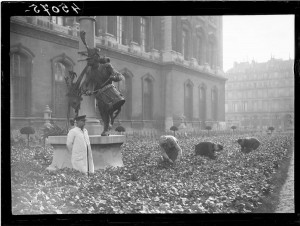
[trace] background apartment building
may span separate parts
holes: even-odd
[[[228,126],[235,125],[244,128],[265,129],[270,126],[274,126],[277,129],[286,129],[291,127],[291,121],[293,124],[294,112],[294,60],[283,60],[271,58],[270,60],[264,63],[249,62],[236,63],[233,68],[226,73],[227,78],[225,103],[226,121]]]

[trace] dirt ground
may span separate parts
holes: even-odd
[[[275,212],[278,213],[295,213],[294,196],[294,150],[293,153],[290,164],[289,168],[288,175],[287,179],[280,193],[280,203],[277,208]]]

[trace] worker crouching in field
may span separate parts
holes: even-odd
[[[163,155],[163,160],[168,162],[173,163],[176,161],[179,161],[182,156],[182,150],[178,144],[178,140],[173,136],[169,135],[162,135],[159,140],[159,144],[161,149],[162,157]]]
[[[237,142],[241,147],[241,152],[246,153],[248,153],[252,151],[257,149],[260,145],[260,141],[256,138],[250,137],[249,137],[242,139],[238,139]]]
[[[199,144],[195,145],[195,155],[205,156],[210,158],[211,159],[216,159],[215,151],[216,152],[223,150],[223,146],[219,144],[216,144],[212,142],[200,142]]]

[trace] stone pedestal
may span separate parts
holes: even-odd
[[[94,168],[95,170],[100,169],[104,169],[108,166],[118,167],[122,167],[123,165],[121,149],[121,145],[125,142],[125,136],[123,135],[113,135],[107,136],[91,135],[90,138],[91,145],[93,156],[94,164]]]
[[[53,170],[61,169],[66,167],[69,168],[74,168],[72,167],[71,158],[71,153],[69,153],[66,146],[67,136],[49,136],[48,139],[48,143],[52,145],[53,149],[53,159],[51,165],[46,169],[48,170],[55,171]]]
[[[104,169],[109,166],[116,167],[122,167],[123,165],[121,149],[121,145],[125,142],[125,135],[114,135],[106,136],[94,135],[90,135],[89,137],[91,145],[95,170],[100,169]],[[49,136],[48,141],[53,147],[54,151],[52,164],[46,169],[51,170],[55,170],[60,169],[65,167],[72,168],[71,159],[71,154],[67,150],[66,144],[67,136]]]

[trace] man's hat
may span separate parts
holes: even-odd
[[[78,116],[74,118],[74,122],[75,121],[85,120],[86,116],[87,115],[81,115],[83,116]]]

